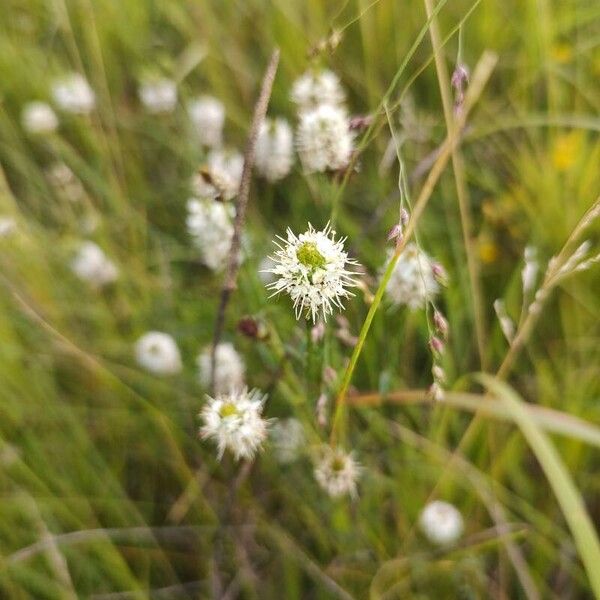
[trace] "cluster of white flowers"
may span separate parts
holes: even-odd
[[[213,271],[220,271],[225,267],[231,244],[233,233],[233,207],[209,198],[201,199],[188,199],[187,207],[188,213],[186,221],[188,231],[199,251],[202,262]]]
[[[345,93],[336,74],[329,70],[322,70],[320,71],[308,71],[305,73],[294,82],[291,93],[291,98],[301,111],[311,110],[321,105],[326,104],[338,106],[345,102]]]
[[[68,166],[62,162],[56,162],[46,169],[45,174],[50,183],[59,195],[71,202],[78,202],[84,197],[84,189],[82,183]]]
[[[420,250],[416,244],[408,243],[402,252],[395,266],[386,288],[387,295],[394,304],[406,305],[411,309],[423,308],[428,300],[436,296],[441,291],[435,275],[434,263],[426,253]]]
[[[214,97],[205,95],[192,100],[188,105],[188,114],[201,144],[210,147],[219,147],[222,143],[222,132],[225,119],[225,109],[222,103]]]
[[[0,215],[0,238],[8,237],[16,231],[16,221],[13,217],[9,216]]]
[[[210,198],[228,201],[234,198],[238,193],[240,185],[244,163],[244,158],[239,152],[227,149],[214,149],[209,152],[206,162],[192,178],[191,185],[192,194],[200,198]]]
[[[216,394],[224,394],[236,389],[240,388],[244,385],[245,367],[243,360],[231,343],[222,342],[217,345],[215,357],[215,373],[214,390]],[[205,388],[209,388],[211,383],[211,347],[206,347],[198,357],[197,362],[199,369],[199,378],[201,383]]]
[[[319,458],[314,469],[314,476],[321,487],[333,498],[349,495],[353,497],[357,496],[357,482],[360,475],[361,469],[360,465],[354,459],[352,453],[346,453],[341,449],[328,446],[324,446],[321,450]]]
[[[266,286],[275,294],[287,292],[293,301],[297,319],[302,315],[315,321],[321,313],[324,320],[337,308],[343,308],[342,300],[353,295],[347,288],[357,284],[352,276],[357,274],[346,269],[347,265],[358,265],[355,261],[349,258],[343,247],[345,239],[335,241],[335,233],[328,224],[323,231],[317,231],[309,224],[309,230],[297,236],[288,228],[287,239],[279,238],[283,245],[275,242],[278,249],[272,259],[275,264],[269,271],[278,277]]]
[[[177,102],[177,87],[175,82],[169,79],[162,78],[143,82],[138,91],[140,100],[147,111],[152,114],[169,113],[175,109]]]
[[[139,365],[150,372],[159,375],[171,375],[180,372],[182,368],[182,363],[180,353],[177,345],[174,339],[168,334],[156,331],[150,331],[139,338],[135,345],[135,356]]]
[[[48,134],[54,132],[58,126],[58,119],[54,111],[48,103],[40,101],[33,101],[26,104],[23,108],[21,114],[21,124],[26,131],[32,134]]]
[[[291,95],[293,101],[297,104],[299,112],[299,121],[296,137],[296,145],[305,172],[335,171],[348,166],[353,150],[353,136],[347,111],[345,107],[345,94],[337,76],[329,70],[317,72],[307,72],[294,83]]]
[[[271,430],[271,438],[278,461],[283,464],[287,464],[296,460],[299,456],[302,450],[306,440],[303,426],[299,420],[294,418],[278,420]]]
[[[243,459],[252,459],[261,446],[267,436],[268,421],[261,416],[266,396],[256,389],[249,391],[246,387],[223,394],[218,394],[215,399],[207,395],[207,401],[200,414],[204,422],[200,430],[200,434],[203,439],[213,439],[217,444],[219,460],[226,450],[230,450],[236,460]]]
[[[287,176],[291,169],[294,160],[293,135],[291,127],[285,119],[281,118],[266,119],[261,125],[256,144],[255,153],[255,165],[258,173],[270,182],[276,182]]]
[[[452,544],[458,540],[462,534],[464,529],[464,524],[462,516],[456,507],[449,503],[437,500],[430,503],[425,506],[419,518],[419,524],[422,531],[427,538],[433,543],[440,546]]]
[[[97,289],[115,281],[118,277],[118,270],[115,264],[109,259],[98,245],[90,241],[85,241],[80,246],[76,254],[71,263],[71,267],[74,273],[82,280],[87,282]]]
[[[61,110],[75,114],[89,114],[95,107],[96,99],[95,94],[88,82],[80,73],[69,73],[54,83],[52,90],[52,95],[55,103]]]

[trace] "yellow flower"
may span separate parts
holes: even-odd
[[[563,42],[564,43],[558,43],[553,46],[550,52],[552,59],[556,62],[560,64],[565,64],[571,61],[573,54],[573,49],[571,45]]]
[[[482,239],[479,243],[479,252],[480,260],[485,264],[490,264],[496,261],[498,257],[499,253],[498,248],[495,242],[491,240],[487,239]]]
[[[567,171],[575,164],[578,155],[580,151],[582,138],[580,131],[573,131],[558,136],[554,141],[551,152],[551,160],[554,167],[559,171]]]

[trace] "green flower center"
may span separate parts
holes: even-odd
[[[318,250],[316,244],[313,242],[305,242],[297,249],[296,254],[300,263],[312,269],[323,268],[326,264],[326,259]]]
[[[345,465],[343,458],[339,457],[334,457],[336,458],[333,458],[330,464],[332,471],[337,472],[339,472],[343,470]]]
[[[234,404],[229,402],[223,404],[219,410],[219,415],[224,418],[238,414],[238,410]]]

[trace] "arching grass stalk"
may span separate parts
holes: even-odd
[[[467,117],[481,93],[497,61],[496,55],[490,52],[485,52],[475,68],[472,83],[466,96],[464,110],[456,122],[456,127],[450,131],[440,149],[440,153],[429,174],[421,190],[401,240],[397,244],[396,249],[387,266],[361,329],[357,343],[354,349],[344,375],[336,400],[335,410],[330,438],[331,445],[335,445],[338,439],[338,430],[342,420],[346,394],[372,322],[381,302],[384,292],[401,253],[414,232],[416,225],[426,206],[432,194],[436,184],[447,164],[454,148],[458,142]]]

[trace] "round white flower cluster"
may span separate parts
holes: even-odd
[[[419,518],[419,524],[421,529],[424,534],[432,543],[443,546],[451,544],[458,540],[462,534],[464,529],[464,522],[461,514],[456,507],[449,503],[437,500],[430,503],[425,506]]]
[[[24,129],[31,134],[48,134],[54,132],[58,126],[58,119],[54,111],[48,103],[39,101],[33,101],[26,104],[23,108],[21,114],[21,122]]]
[[[71,263],[71,267],[74,273],[82,280],[87,282],[97,289],[115,281],[118,277],[118,270],[115,264],[108,258],[100,247],[96,243],[89,241],[85,241],[80,246],[77,253]]]
[[[256,144],[255,153],[255,166],[259,174],[270,182],[276,182],[287,176],[290,171],[294,161],[293,133],[289,123],[282,118],[266,119],[261,125]]]
[[[268,421],[261,416],[266,396],[256,389],[249,391],[246,387],[223,394],[218,394],[215,399],[207,395],[207,401],[200,414],[204,423],[200,430],[200,434],[203,439],[213,439],[217,444],[219,460],[226,450],[230,450],[236,460],[243,459],[252,459],[261,446],[267,436]]]
[[[436,279],[432,259],[415,244],[410,242],[403,250],[395,266],[386,288],[386,294],[393,303],[399,305],[406,305],[411,309],[424,308],[428,299],[434,298],[440,292],[440,287]]]
[[[89,114],[95,107],[96,99],[95,94],[88,82],[80,73],[72,73],[64,76],[53,84],[52,95],[55,103],[61,110],[75,114]]]
[[[222,132],[225,119],[225,109],[222,103],[217,99],[211,96],[205,95],[192,100],[188,105],[188,114],[193,125],[199,141],[203,145],[210,147],[219,147],[222,143]]]
[[[62,162],[56,162],[46,169],[45,173],[47,178],[58,194],[70,202],[78,202],[83,198],[85,193],[82,183],[68,166]]]
[[[138,93],[140,100],[147,111],[152,114],[169,113],[175,109],[177,102],[177,87],[175,82],[166,78],[158,78],[160,79],[149,80],[142,83],[139,88]]]
[[[244,385],[245,367],[243,360],[231,343],[222,342],[217,345],[215,357],[215,373],[214,390],[216,394],[224,394],[236,389],[240,388]],[[197,364],[199,368],[199,378],[202,385],[208,389],[211,383],[211,346],[204,349],[197,359]]]
[[[187,206],[188,214],[186,221],[188,231],[199,251],[202,262],[213,271],[220,271],[225,267],[231,244],[233,233],[233,207],[224,204],[209,198],[201,199],[192,198],[188,200]]]
[[[296,145],[304,170],[309,173],[314,172],[336,171],[347,166],[352,156],[354,140],[347,111],[345,105],[345,94],[337,76],[329,70],[318,72],[307,72],[294,83],[291,95],[293,101],[297,104],[299,112],[299,121],[296,137]]]
[[[139,365],[150,372],[159,375],[172,375],[180,372],[182,368],[182,363],[179,349],[174,339],[169,335],[165,333],[156,331],[150,331],[139,338],[135,345],[135,353],[136,359]]]
[[[16,221],[12,216],[0,215],[0,238],[8,237],[14,233],[17,229],[17,225]]]
[[[239,152],[227,149],[214,149],[209,152],[205,165],[192,177],[191,184],[192,193],[199,198],[209,198],[227,201],[231,200],[238,194],[244,165],[244,158]]]
[[[271,437],[277,458],[280,463],[285,464],[295,461],[299,456],[303,448],[306,439],[303,426],[299,420],[294,418],[289,418],[277,421],[271,430]]]
[[[357,482],[360,475],[361,469],[360,465],[354,459],[352,453],[346,453],[341,449],[328,446],[324,446],[321,451],[321,455],[317,462],[314,469],[314,475],[319,485],[333,498],[337,498],[345,495],[349,495],[355,497],[357,494]]]
[[[268,270],[278,278],[267,285],[274,295],[284,292],[288,293],[293,302],[297,320],[302,315],[315,321],[321,313],[324,320],[337,308],[343,308],[341,300],[354,295],[345,288],[356,285],[352,276],[356,273],[346,270],[347,265],[357,265],[355,261],[349,258],[343,247],[344,239],[335,241],[335,232],[327,225],[323,231],[317,231],[309,224],[309,230],[297,236],[288,228],[287,239],[279,238],[283,244],[275,243],[279,249],[272,258],[274,266]]]

